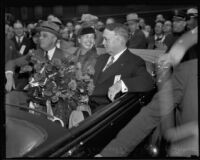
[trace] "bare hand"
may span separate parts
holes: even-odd
[[[114,101],[114,99],[118,92],[119,93],[120,92],[122,88],[121,81],[118,81],[110,87],[108,91],[108,96],[111,101]]]
[[[6,91],[10,92],[12,89],[15,89],[15,84],[14,80],[13,75],[12,73],[6,73],[6,77],[7,81],[5,87]]]

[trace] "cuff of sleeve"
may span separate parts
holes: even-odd
[[[122,93],[128,92],[128,88],[127,87],[123,81],[122,79],[121,81],[122,91],[121,89]]]
[[[9,73],[13,74],[13,71],[6,71],[5,74],[7,75]]]

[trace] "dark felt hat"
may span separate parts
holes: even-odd
[[[52,33],[58,37],[59,39],[61,37],[60,32],[60,27],[55,23],[51,21],[43,21],[41,22],[40,23],[38,27],[36,27],[37,32],[38,31],[44,31]]]
[[[91,27],[85,27],[81,29],[78,35],[81,36],[87,34],[95,34],[95,30]]]
[[[182,10],[176,10],[173,17],[173,21],[185,21],[186,19],[186,13]]]

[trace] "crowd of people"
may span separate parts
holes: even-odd
[[[25,27],[23,22],[19,20],[15,21],[12,27],[5,23],[5,60],[6,64],[5,68],[6,82],[5,86],[6,92],[6,103],[11,104],[28,106],[27,101],[28,97],[23,90],[29,81],[30,73],[26,74],[19,74],[19,68],[30,61],[30,50],[37,50],[39,54],[51,61],[56,58],[69,60],[75,56],[75,62],[81,64],[83,73],[90,66],[94,67],[94,89],[89,98],[88,103],[90,107],[83,110],[88,112],[90,115],[101,107],[105,106],[113,101],[122,94],[128,92],[147,92],[155,89],[155,84],[151,76],[148,72],[144,60],[140,57],[130,52],[129,49],[152,49],[163,50],[166,54],[160,58],[159,64],[161,59],[165,62],[169,60],[171,67],[170,73],[172,73],[168,81],[157,84],[157,86],[160,90],[156,93],[151,102],[140,111],[119,133],[115,139],[110,142],[98,156],[127,156],[154,128],[159,126],[161,121],[166,124],[171,120],[162,117],[170,115],[176,108],[176,113],[180,115],[176,117],[176,126],[198,121],[197,102],[197,94],[194,95],[193,105],[193,109],[188,109],[191,105],[191,100],[188,99],[191,90],[196,93],[197,89],[197,47],[196,40],[191,46],[187,47],[187,51],[181,61],[181,64],[176,66],[168,58],[175,57],[171,53],[175,43],[186,33],[192,31],[198,27],[198,11],[195,7],[186,11],[180,10],[176,10],[172,20],[166,20],[161,13],[156,16],[154,28],[149,25],[145,24],[145,19],[141,17],[136,13],[130,13],[126,15],[126,23],[122,24],[117,22],[116,18],[110,17],[104,22],[100,21],[98,17],[90,14],[83,14],[80,21],[75,22],[69,21],[64,25],[61,20],[53,15],[49,15],[46,20],[40,20],[36,23],[30,23]],[[68,115],[66,128],[70,128],[82,120],[76,120],[79,115],[79,111],[74,111]],[[171,152],[171,156],[188,156],[197,154],[195,146],[194,150],[186,150],[189,152]],[[97,54],[97,48],[104,48],[106,53],[101,55]],[[71,47],[77,47],[73,54],[68,51]],[[172,95],[167,100],[159,95]],[[171,129],[175,125],[170,124]],[[187,93],[187,87],[190,91]],[[197,35],[197,31],[193,34]],[[74,121],[72,117],[76,117]]]

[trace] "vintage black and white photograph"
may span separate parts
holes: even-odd
[[[105,4],[73,3],[43,0],[32,2],[14,1],[8,0],[5,4],[4,10],[5,20],[5,82],[4,86],[5,134],[5,149],[4,158],[76,158],[122,157],[133,158],[166,158],[177,157],[182,158],[199,157],[198,95],[198,60],[197,56],[198,30],[198,8],[196,4],[144,3]]]

